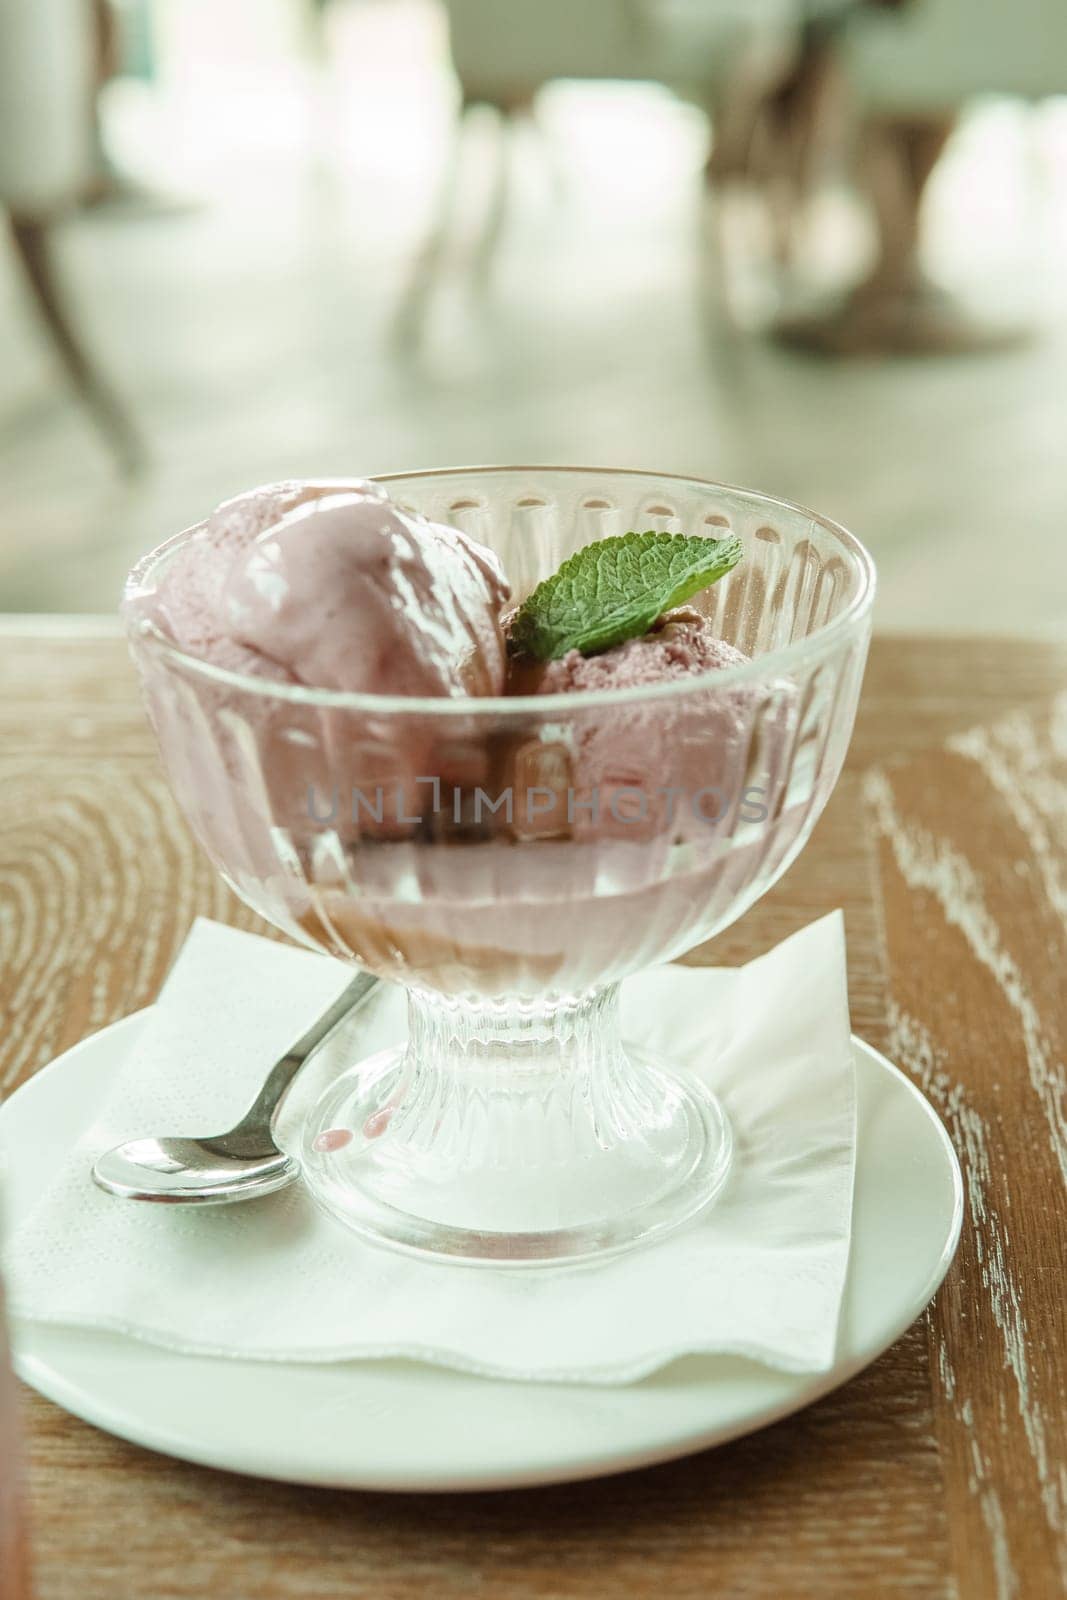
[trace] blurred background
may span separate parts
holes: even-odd
[[[881,568],[880,628],[1063,634],[1067,625],[1067,55],[1067,7],[1057,0],[193,0],[0,0],[0,610],[111,613],[132,559],[239,489],[284,476],[364,474],[445,464],[534,461],[638,466],[712,476],[798,499],[846,523],[872,547]]]

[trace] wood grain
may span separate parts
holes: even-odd
[[[951,1497],[955,1564],[964,1594],[1058,1594],[1067,1588],[1067,1314],[1063,1292],[1065,1180],[1067,1176],[1067,1017],[1063,997],[1067,960],[1067,694],[1034,711],[1022,711],[950,739],[948,744],[898,768],[870,772],[864,788],[879,839],[890,990],[890,1053],[916,1077],[941,1111],[967,1167],[969,1222],[957,1266],[930,1319],[931,1361],[947,1494]]]
[[[356,1597],[652,1595],[854,1600],[858,1594],[968,1600],[1061,1593],[1064,1503],[1061,1112],[1064,1048],[1063,715],[1053,696],[1067,680],[1067,650],[1042,644],[876,640],[850,764],[808,849],[780,886],[696,960],[743,961],[835,904],[846,908],[854,1027],[898,1056],[936,1098],[968,1169],[970,1219],[963,1251],[933,1311],[864,1374],[800,1416],[722,1449],[641,1473],[553,1490],[439,1498],[322,1493],[240,1479],[158,1457],[91,1429],[33,1395],[25,1394],[39,1592],[44,1600],[185,1596]],[[0,644],[0,1076],[10,1088],[80,1036],[151,1000],[196,912],[265,930],[218,881],[190,841],[159,772],[121,640],[22,627]]]

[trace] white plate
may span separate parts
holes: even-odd
[[[963,1185],[955,1155],[936,1113],[901,1073],[870,1047],[855,1039],[859,1124],[853,1243],[837,1362],[831,1372],[805,1376],[783,1374],[739,1358],[690,1357],[632,1386],[609,1387],[508,1383],[400,1361],[309,1365],[185,1356],[117,1335],[26,1323],[14,1327],[16,1368],[28,1384],[75,1415],[141,1445],[215,1467],[302,1483],[388,1490],[449,1490],[506,1487],[582,1478],[665,1460],[734,1438],[796,1410],[850,1378],[891,1344],[924,1308],[946,1273],[959,1239]],[[0,1110],[9,1224],[18,1225],[85,1124],[146,1017],[141,1012],[85,1040],[23,1086]]]

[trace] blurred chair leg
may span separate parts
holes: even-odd
[[[456,123],[433,223],[416,258],[408,283],[393,317],[391,335],[394,346],[402,353],[411,353],[421,339],[430,300],[448,250],[472,115],[477,110],[491,111],[498,120],[489,193],[484,220],[474,244],[470,267],[471,287],[478,293],[486,293],[491,280],[492,270],[507,217],[510,188],[512,138],[517,119],[529,112],[533,94],[506,103],[480,98],[464,98]]]
[[[508,213],[513,142],[518,117],[525,108],[519,105],[497,107],[498,123],[494,147],[492,176],[484,222],[476,244],[472,262],[472,284],[476,291],[485,294],[490,286],[492,274]]]
[[[123,472],[133,474],[146,463],[146,452],[142,439],[123,405],[94,366],[76,332],[57,280],[52,262],[48,223],[42,220],[10,217],[10,227],[13,241],[38,307],[70,379],[100,431],[113,451]]]
[[[544,170],[547,174],[548,190],[552,203],[558,206],[565,204],[572,189],[572,170],[568,151],[556,135],[550,123],[538,114],[535,98],[531,98],[530,104],[525,108],[527,113],[526,123],[537,143]]]
[[[878,233],[878,257],[863,290],[873,294],[900,294],[916,286],[922,280],[919,259],[921,203],[925,189],[950,135],[956,118],[948,116],[942,119],[899,120],[874,125],[868,130],[865,154],[866,176]]]
[[[306,41],[309,55],[317,67],[324,68],[329,64],[330,58],[329,34],[326,21],[328,0],[305,0],[302,19],[304,36]]]
[[[770,228],[767,194],[759,194],[760,208],[756,210],[757,189],[751,171],[752,144],[758,142],[758,129],[752,125],[744,168],[738,168],[725,155],[720,163],[715,160],[716,143],[704,167],[699,200],[698,288],[702,330],[707,344],[717,362],[728,355],[736,364],[755,318],[762,321],[768,292],[765,232]],[[716,140],[725,115],[723,108],[730,97],[729,83],[721,95],[702,101]]]
[[[735,310],[729,241],[729,198],[726,192],[730,185],[715,182],[709,165],[703,173],[698,195],[696,260],[698,309],[705,337],[713,347],[720,339],[733,340],[739,332],[739,321]]]
[[[417,347],[423,332],[430,299],[447,250],[458,193],[470,114],[476,103],[464,99],[455,122],[433,219],[429,230],[416,256],[407,284],[395,310],[391,326],[391,341],[400,352],[408,353]]]

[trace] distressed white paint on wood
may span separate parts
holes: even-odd
[[[957,1497],[957,1578],[962,1596],[990,1593],[1000,1600],[1067,1589],[1067,1376],[1062,1269],[1067,1245],[1065,1080],[1067,928],[1063,890],[1067,842],[1067,744],[1063,697],[953,735],[942,748],[867,775],[863,786],[882,861],[885,956],[890,981],[888,1049],[937,1104],[964,1163],[969,1221],[956,1268],[930,1319],[933,1373],[943,1401],[938,1414],[950,1503]]]
[[[909,888],[926,890],[937,897],[947,922],[962,931],[977,962],[986,969],[1017,1014],[1025,1041],[1031,1081],[1044,1109],[1050,1136],[1065,1184],[1067,1181],[1067,1067],[1056,1056],[1023,971],[1002,942],[995,917],[985,900],[980,870],[946,839],[910,823],[895,810],[891,786],[883,772],[874,771],[865,784],[866,796],[874,811],[879,830],[889,840],[897,864]]]

